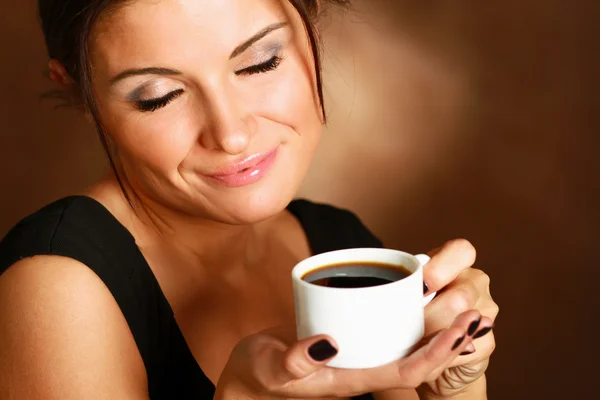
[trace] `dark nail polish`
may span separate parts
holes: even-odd
[[[339,352],[326,340],[321,340],[310,347],[308,351],[310,357],[319,362],[326,360],[336,355]]]
[[[482,329],[473,336],[474,339],[480,338],[487,334],[488,333],[492,330],[492,327],[487,327]]]
[[[481,317],[480,317],[475,321],[474,321],[469,325],[468,330],[467,332],[469,336],[473,336],[474,332],[475,333],[479,326],[481,321]]]
[[[469,355],[474,353],[476,351],[463,351],[465,352],[461,352],[460,355],[460,356],[464,356]]]
[[[423,294],[426,294],[429,290],[428,286],[424,281],[423,283]]]
[[[454,344],[452,348],[452,351],[456,350],[463,342],[466,336],[467,335],[464,335],[458,339]]]

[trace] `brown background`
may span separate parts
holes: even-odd
[[[600,235],[600,167],[595,157],[599,147],[598,96],[600,13],[594,1],[465,2],[360,1],[356,5],[359,12],[342,15],[331,13],[323,20],[326,88],[330,122],[315,164],[300,194],[353,209],[391,247],[419,253],[455,237],[468,237],[478,248],[478,265],[492,276],[492,292],[501,308],[496,330],[498,345],[489,373],[490,399],[556,399],[597,397],[598,333],[599,300],[596,294],[600,262],[594,243]],[[0,167],[2,179],[0,203],[0,236],[22,217],[55,198],[77,192],[102,174],[106,165],[95,136],[76,111],[58,110],[39,102],[39,94],[50,87],[41,74],[47,62],[32,0],[5,0],[0,19],[0,124]]]

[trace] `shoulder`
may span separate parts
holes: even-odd
[[[58,200],[44,207],[20,221],[0,242],[0,275],[13,264],[26,258],[41,255],[55,255],[73,258],[91,267],[104,260],[110,252],[123,252],[122,247],[136,243],[133,238],[126,229],[119,224],[106,208],[91,198],[83,196],[73,196]]]
[[[21,258],[12,259],[16,254],[25,253],[25,248],[36,249],[42,253],[49,253],[51,250],[51,245],[65,212],[72,204],[74,198],[64,198],[48,205],[23,219],[11,229],[5,237],[0,242],[0,272],[3,265],[12,264]],[[8,256],[13,253],[13,257]]]
[[[288,210],[299,220],[307,236],[315,254],[330,251],[348,248],[367,247],[383,247],[381,240],[369,229],[365,225],[357,214],[347,209],[336,207],[330,204],[313,202],[305,199],[296,199],[288,206]]]
[[[35,315],[36,320],[42,323],[49,318],[64,318],[73,313],[83,317],[96,313],[102,308],[119,310],[112,296],[98,276],[86,266],[78,261],[71,258],[49,255],[40,255],[27,258],[14,263],[0,278],[0,306],[13,305],[12,310],[7,309],[0,313],[1,318],[13,315],[20,315],[24,317]],[[46,312],[58,305],[64,305],[62,313]]]
[[[59,393],[67,398],[78,395],[88,398],[94,392],[100,397],[118,390],[122,394],[131,390],[144,393],[145,375],[143,364],[128,326],[118,306],[110,292],[97,275],[84,265],[73,259],[56,256],[42,255],[20,260],[11,266],[0,278],[0,340],[3,344],[0,348],[0,359],[5,360],[0,367],[0,392],[7,390],[28,398],[42,398],[44,393]],[[115,383],[114,388],[108,388],[105,382]]]

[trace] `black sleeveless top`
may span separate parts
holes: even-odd
[[[28,217],[15,226],[0,243],[0,275],[19,260],[37,255],[56,255],[72,258],[86,265],[96,273],[113,295],[129,326],[145,366],[147,374],[150,399],[209,399],[213,397],[215,387],[204,374],[195,360],[175,320],[172,310],[148,264],[136,244],[133,236],[104,206],[90,197],[74,196],[56,201]],[[287,209],[299,220],[307,236],[313,254],[346,248],[367,247],[382,247],[381,243],[360,221],[353,213],[326,205],[313,203],[305,200],[294,200]]]

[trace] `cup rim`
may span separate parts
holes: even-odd
[[[387,288],[402,285],[411,280],[422,268],[421,263],[415,255],[400,250],[381,248],[366,248],[355,248],[336,250],[318,254],[305,259],[296,264],[292,270],[292,279],[294,283],[313,290],[336,291],[346,292],[355,291],[369,291],[380,290],[384,287]],[[321,286],[302,280],[302,276],[314,269],[315,269],[328,263],[318,262],[320,260],[343,255],[348,257],[342,257],[334,262],[387,262],[393,264],[393,262],[376,259],[368,254],[376,254],[392,256],[399,256],[410,259],[415,263],[416,268],[412,268],[408,266],[401,265],[410,270],[410,275],[402,279],[377,286],[371,286],[352,288],[340,288]],[[360,254],[366,254],[361,257]],[[357,255],[354,257],[350,256]]]

